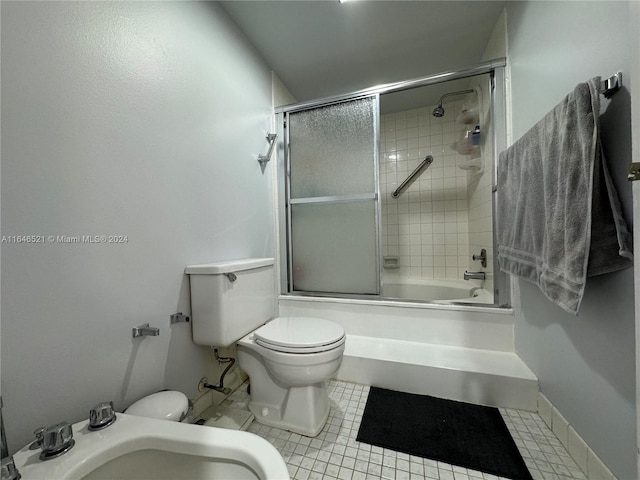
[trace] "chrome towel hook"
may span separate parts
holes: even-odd
[[[601,81],[600,89],[602,94],[605,98],[609,99],[621,88],[622,84],[622,72],[618,72],[605,80]]]

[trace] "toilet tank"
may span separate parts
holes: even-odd
[[[273,317],[275,310],[274,258],[247,258],[243,259],[208,264],[187,266],[184,272],[190,276],[192,328],[193,339],[196,344],[210,346],[224,347],[232,344]]]

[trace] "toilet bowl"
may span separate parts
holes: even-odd
[[[251,388],[249,407],[258,422],[308,436],[316,436],[322,429],[328,417],[330,405],[325,383],[340,367],[344,351],[345,331],[340,325],[324,319],[301,317],[274,317],[276,301],[275,297],[274,258],[252,258],[210,264],[189,266],[184,270],[190,277],[192,329],[194,343],[222,348],[237,343],[238,366],[250,376]]]
[[[237,343],[239,366],[249,375],[251,383],[251,398],[248,407],[260,423],[285,429],[302,435],[314,437],[320,433],[328,417],[330,405],[326,388],[326,380],[332,377],[340,366],[345,346],[345,333],[340,325],[323,319],[303,317],[278,317],[244,337]]]
[[[318,383],[325,380],[337,371],[340,365],[346,337],[344,330],[340,325],[324,319],[304,317],[277,317],[239,341],[237,345],[257,351],[264,359],[265,365],[274,377],[282,383],[291,386],[301,386]]]
[[[159,392],[146,396],[130,405],[123,413],[144,417],[179,422],[187,420],[190,407],[188,398],[181,392],[168,390]]]

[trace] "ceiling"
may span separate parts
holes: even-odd
[[[377,85],[415,78],[474,65],[480,62],[491,33],[506,2],[482,0],[458,1],[406,1],[396,0],[376,1],[352,0],[341,4],[337,0],[317,1],[302,0],[286,1],[221,1],[222,6],[245,34],[299,102],[348,93]]]

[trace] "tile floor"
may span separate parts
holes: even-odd
[[[287,464],[292,480],[380,480],[384,479],[399,480],[497,480],[501,477],[369,445],[355,441],[370,387],[338,381],[330,381],[328,387],[332,405],[328,421],[322,432],[314,439],[283,430],[262,425],[254,421],[247,430],[267,439],[279,450]],[[587,479],[560,442],[537,414],[518,410],[500,409],[507,425],[532,475],[535,480],[560,480]],[[245,388],[240,388],[227,400],[242,407],[246,406],[248,399]]]

